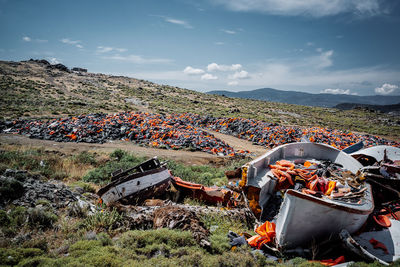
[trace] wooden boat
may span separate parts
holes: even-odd
[[[276,225],[276,241],[278,246],[282,248],[294,248],[298,246],[308,245],[309,243],[338,235],[342,229],[346,229],[352,234],[361,228],[374,208],[370,184],[365,184],[364,196],[360,204],[329,199],[327,196],[318,197],[295,190],[291,189],[287,189],[278,213],[275,217]],[[289,160],[294,160],[298,159],[328,161],[339,164],[352,173],[355,174],[362,166],[359,162],[346,153],[325,144],[311,143],[291,143],[277,147],[242,167],[243,173],[241,182],[244,187],[245,192],[253,192],[259,189],[259,204],[261,211],[259,218],[263,221],[264,216],[268,211],[270,207],[270,201],[277,194],[275,187],[277,182],[271,172],[269,166],[282,159]],[[251,206],[251,202],[255,199],[254,196],[247,195]],[[252,209],[254,212],[254,203]]]
[[[170,183],[171,175],[170,171],[166,168],[165,164],[161,163],[156,157],[139,165],[125,171],[114,174],[114,178],[111,183],[100,189],[97,193],[100,197],[103,203],[108,204],[117,201],[129,204],[138,204],[149,198],[157,197],[163,195]]]

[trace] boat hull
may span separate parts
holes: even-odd
[[[367,190],[365,191],[362,204],[355,204],[332,200],[324,196],[320,198],[290,189],[286,191],[283,201],[276,216],[276,240],[278,245],[282,248],[293,248],[300,246],[307,245],[314,240],[318,241],[332,236],[337,237],[342,229],[346,229],[351,233],[358,231],[363,225],[374,208],[373,198],[370,185],[366,184]],[[242,181],[246,178],[245,188],[260,188],[258,207],[248,198],[253,213],[263,221],[270,216],[271,205],[274,200],[276,180],[269,167],[279,160],[294,160],[298,159],[328,161],[339,164],[354,174],[362,167],[362,164],[348,154],[325,144],[311,143],[291,143],[277,147],[258,158],[250,162],[243,167],[245,175],[242,177]]]
[[[319,241],[330,238],[336,239],[341,230],[345,229],[350,233],[354,233],[361,228],[374,208],[370,184],[366,184],[367,188],[365,195],[363,204],[352,204],[326,199],[322,199],[293,190],[287,190],[284,200],[278,214],[276,222],[276,239],[278,246],[286,248],[294,248],[299,246],[308,245],[313,241]]]
[[[161,196],[170,183],[171,175],[168,169],[164,167],[139,173],[136,173],[125,178],[114,181],[98,191],[98,194],[105,204],[121,200],[130,204],[136,204],[150,197],[154,197]]]

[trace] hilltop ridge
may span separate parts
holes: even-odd
[[[339,104],[344,103],[350,103],[372,105],[392,105],[400,102],[400,96],[391,96],[377,95],[365,96],[342,94],[335,94],[321,93],[317,94],[295,91],[286,91],[269,88],[261,88],[259,89],[235,92],[227,91],[210,91],[209,94],[220,95],[224,95],[230,97],[253,99],[292,104],[309,106],[324,107],[334,107]]]

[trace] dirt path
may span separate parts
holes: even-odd
[[[101,153],[109,153],[117,149],[122,149],[140,156],[146,156],[151,157],[158,156],[164,158],[170,159],[190,165],[221,165],[229,161],[229,158],[218,156],[203,152],[193,152],[182,150],[169,150],[144,147],[125,141],[112,141],[102,144],[81,143],[67,142],[58,142],[36,139],[31,139],[23,135],[11,134],[0,134],[0,147],[11,145],[25,148],[23,149],[38,148],[45,148],[46,150],[59,151],[68,154],[73,154],[85,151]],[[231,136],[212,132],[219,138],[220,138],[237,149],[247,149],[257,155],[263,151],[261,147],[251,145],[251,143]]]
[[[249,150],[255,156],[259,156],[267,152],[269,149],[265,147],[256,145],[253,145],[253,143],[230,135],[224,134],[206,129],[202,129],[212,134],[217,138],[221,139],[232,147],[237,150]]]

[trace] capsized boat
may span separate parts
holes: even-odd
[[[172,175],[166,166],[166,163],[162,163],[155,157],[136,166],[125,171],[120,171],[114,174],[112,178],[112,182],[101,188],[97,193],[100,197],[103,203],[107,204],[118,201],[129,204],[138,204],[149,198],[155,197],[163,195],[165,191],[169,186]]]
[[[280,190],[281,181],[276,176],[273,168],[280,167],[275,165],[278,161],[293,162],[307,162],[312,165],[318,166],[317,162],[326,162],[338,169],[346,170],[346,175],[353,177],[362,166],[359,162],[346,153],[325,144],[311,143],[291,143],[277,147],[242,167],[242,179],[240,183],[244,190],[252,210],[261,221],[265,221],[266,217],[270,212],[270,207],[277,195],[284,191],[284,198],[274,219],[276,223],[276,241],[278,246],[282,248],[291,248],[306,245],[313,241],[317,241],[338,235],[343,228],[352,233],[357,232],[366,221],[374,206],[370,185],[366,183],[360,184],[354,194],[356,198],[351,200],[344,196],[353,194],[348,187],[347,192],[341,199],[338,193],[331,192],[327,194],[323,192],[311,193],[321,189],[310,190],[306,188],[299,190],[294,182],[294,177],[288,178],[292,184],[291,189]],[[316,170],[312,172],[315,181],[321,174]],[[347,181],[342,181],[342,187],[345,183],[347,187]],[[311,183],[306,181],[307,185]]]

